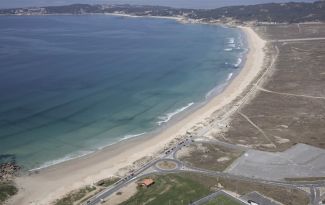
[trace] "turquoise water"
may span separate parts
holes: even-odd
[[[237,72],[244,49],[241,31],[236,29],[210,25],[182,24],[172,20],[163,19],[118,17],[96,15],[98,16],[36,16],[24,17],[14,16],[0,17],[0,147],[1,161],[11,157],[26,169],[42,167],[82,155],[120,140],[146,133],[164,125],[178,113],[194,106],[193,104],[204,101],[207,95],[213,88],[224,85],[232,74]]]

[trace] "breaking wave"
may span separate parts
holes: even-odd
[[[124,140],[129,139],[140,136],[146,134],[146,132],[142,132],[144,133],[136,134],[131,135],[133,134],[129,135],[127,135],[122,138],[121,141]]]
[[[232,78],[233,74],[234,73],[229,73],[226,81],[228,81]]]
[[[184,111],[190,107],[195,103],[192,102],[187,105],[174,111],[175,112],[168,113],[165,115],[157,118],[161,121],[158,121],[157,123],[159,126],[162,125],[162,124],[167,122],[171,119],[173,119],[171,118],[179,113]]]
[[[94,150],[92,151],[82,151],[75,153],[67,155],[64,157],[57,159],[49,161],[48,161],[44,163],[38,167],[33,169],[28,170],[31,171],[36,171],[55,165],[67,161],[81,157],[85,156],[94,152],[96,151]]]
[[[234,65],[235,68],[237,68],[241,65],[242,61],[242,59],[240,58],[238,58],[236,63]]]
[[[235,38],[228,38],[228,44],[234,44],[235,42]]]

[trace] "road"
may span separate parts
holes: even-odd
[[[303,38],[289,39],[285,39],[273,40],[268,41],[270,42],[289,42],[304,41],[314,41],[321,40],[325,40],[325,37],[316,37],[314,38]]]
[[[90,205],[94,205],[100,203],[102,198],[104,199],[128,184],[137,180],[143,177],[151,175],[155,173],[171,173],[188,172],[202,174],[210,176],[228,178],[234,180],[246,181],[291,188],[295,188],[306,187],[310,189],[311,193],[311,203],[314,205],[319,201],[319,187],[325,187],[325,182],[305,183],[292,182],[280,181],[272,181],[260,179],[246,177],[208,170],[206,170],[194,167],[190,167],[177,159],[177,153],[182,147],[190,145],[193,141],[191,140],[194,139],[190,137],[181,143],[170,149],[165,151],[165,153],[159,156],[155,159],[149,162],[131,174],[125,177],[88,200],[90,202],[85,204]],[[228,116],[235,112],[254,94],[257,89],[262,89],[259,86],[270,69],[272,69],[279,52],[278,48],[276,46],[276,56],[258,80],[250,91],[246,93],[244,97],[238,102],[234,108],[229,110],[224,116]],[[163,160],[173,160],[177,164],[177,168],[173,170],[164,170],[160,169],[155,166],[156,163]],[[285,42],[306,41],[325,40],[325,38],[310,38],[288,39],[272,40],[268,42]],[[241,147],[223,142],[217,141],[211,141],[210,143],[218,144],[223,146],[246,150],[246,148]],[[209,131],[211,126],[209,126],[200,130],[197,133],[198,136],[203,136]],[[149,168],[151,168],[154,167],[153,172],[148,172]],[[213,196],[207,196],[208,198]]]
[[[310,201],[312,205],[319,205],[321,201],[320,191],[319,187],[311,186],[310,189]]]
[[[311,201],[314,205],[319,198],[319,193],[317,193],[318,187],[325,187],[325,182],[311,183],[313,182],[307,183],[292,182],[280,181],[275,181],[259,179],[255,178],[251,178],[215,171],[207,170],[195,167],[190,166],[177,159],[177,152],[185,146],[189,146],[191,143],[195,143],[195,138],[190,137],[185,140],[174,147],[170,149],[165,151],[165,153],[158,158],[149,162],[145,165],[131,174],[125,177],[106,189],[89,199],[87,205],[95,205],[100,203],[102,199],[104,199],[130,183],[138,180],[141,178],[154,174],[169,173],[178,173],[187,172],[201,174],[209,176],[227,178],[233,180],[245,181],[264,184],[298,189],[297,188],[305,187],[310,188],[311,192]],[[171,170],[166,170],[158,168],[156,164],[161,161],[166,161],[167,159],[176,163],[176,168]],[[146,173],[144,172],[150,168],[153,168],[153,171]],[[234,148],[243,149],[243,147],[237,146]],[[212,141],[212,143],[221,143],[216,141]],[[232,145],[233,148],[236,145]]]
[[[144,174],[142,173],[152,167],[157,163],[160,161],[174,159],[172,158],[176,157],[175,153],[183,147],[188,145],[192,143],[192,139],[189,137],[181,143],[178,144],[170,149],[165,151],[165,154],[149,162],[131,174],[118,181],[111,186],[96,195],[88,200],[86,203],[88,205],[93,205],[97,204],[101,202],[101,200],[106,198],[123,187],[132,182],[137,180],[142,177],[152,174],[153,173]],[[180,167],[182,164],[179,160],[175,159],[173,160],[177,163],[177,167]],[[168,171],[160,169],[161,170],[157,170],[158,173],[169,172],[176,172],[174,171]]]
[[[276,94],[281,95],[291,96],[298,97],[310,98],[315,99],[320,99],[325,100],[325,97],[321,96],[317,96],[303,95],[288,93],[279,92],[273,91],[260,87],[258,87],[258,89],[264,92]]]

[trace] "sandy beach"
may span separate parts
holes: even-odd
[[[178,20],[182,20],[182,18],[180,17],[164,16],[137,16],[128,14],[120,13],[104,13],[104,15],[117,16],[124,17],[139,18],[151,18],[166,19]]]
[[[18,194],[12,198],[8,203],[17,205],[28,204],[47,205],[54,200],[61,197],[72,190],[94,183],[102,179],[115,175],[122,168],[132,164],[135,161],[147,156],[152,156],[160,152],[171,141],[177,137],[184,134],[194,126],[199,123],[204,121],[211,116],[211,114],[232,102],[245,91],[245,90],[256,78],[263,68],[264,53],[263,50],[265,43],[251,28],[245,27],[240,28],[246,33],[249,49],[244,66],[240,72],[223,91],[223,92],[216,96],[203,106],[174,123],[163,131],[155,135],[129,139],[84,157],[72,160],[40,170],[38,174],[33,174],[29,176],[22,176],[17,178],[16,182],[20,190]]]

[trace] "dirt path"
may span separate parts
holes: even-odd
[[[273,142],[260,127],[253,122],[249,117],[242,113],[243,112],[238,111],[239,114],[244,118],[254,127],[263,135],[266,140],[270,142],[270,145],[271,143],[274,147],[275,148],[277,147]]]
[[[302,95],[295,94],[289,93],[277,92],[273,91],[260,87],[258,87],[258,89],[264,92],[276,94],[283,95],[291,96],[300,97],[308,98],[319,99],[325,100],[325,97],[318,96]]]

